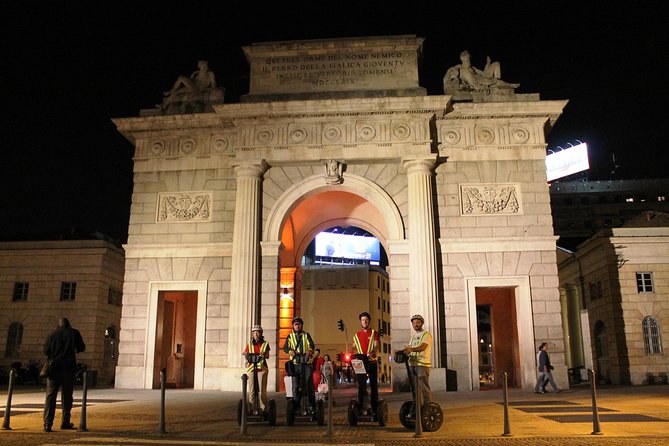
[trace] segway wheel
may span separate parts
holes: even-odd
[[[268,403],[266,410],[266,416],[269,426],[275,426],[276,424],[276,404],[274,400],[270,400]]]
[[[358,401],[356,400],[350,400],[348,406],[348,413],[347,411],[349,425],[352,426],[357,426],[358,421],[357,418],[358,413],[359,409]]]
[[[324,401],[320,400],[316,402],[316,417],[317,423],[320,427],[321,426],[325,425],[325,408]]]
[[[238,425],[241,425],[242,421],[243,399],[240,399],[237,406],[237,417]]]
[[[401,424],[407,429],[411,430],[415,429],[415,420],[413,406],[413,401],[405,401],[400,408],[399,417]]]
[[[295,404],[293,400],[291,399],[292,400],[288,400],[287,404],[286,415],[286,421],[288,426],[293,426],[295,422]]]
[[[379,400],[378,402],[376,415],[379,425],[383,427],[387,424],[388,418],[388,408],[387,404],[385,400]]]
[[[422,406],[421,411],[421,419],[423,430],[427,432],[434,432],[440,429],[443,422],[443,413],[440,406],[436,403],[432,402],[428,402]]]

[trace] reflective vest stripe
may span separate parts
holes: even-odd
[[[306,354],[309,349],[308,339],[306,334],[302,333],[300,336],[300,341],[297,340],[297,335],[293,332],[288,335],[288,344],[290,349],[295,351],[299,353],[304,353]],[[308,362],[310,363],[313,359],[311,357]],[[301,346],[301,349],[297,348]]]
[[[264,353],[266,352],[269,345],[267,341],[265,341],[261,344],[259,353],[261,356],[257,365],[258,369],[264,368],[265,364],[265,360]],[[254,343],[250,342],[247,347],[249,353],[255,353]],[[247,368],[247,372],[253,372],[253,363]]]
[[[421,366],[425,366],[429,367],[431,365],[430,362],[426,361],[419,357],[420,353],[423,353],[421,352],[411,352],[410,355],[412,358],[413,365]],[[427,336],[428,332],[424,332],[421,336],[417,345],[413,345],[410,347],[417,347],[423,344],[424,338]]]
[[[367,348],[367,352],[363,352],[362,349],[360,341],[357,332],[354,336],[354,344],[356,349],[359,354],[365,354],[369,355],[373,349],[374,342],[375,336],[375,330],[372,329]]]

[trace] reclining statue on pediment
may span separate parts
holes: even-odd
[[[224,100],[224,89],[217,86],[214,73],[209,70],[207,61],[202,60],[198,62],[198,70],[192,73],[189,77],[182,75],[179,76],[171,89],[163,93],[164,97],[161,108],[164,112],[190,112],[204,111],[205,105],[213,103],[222,103]]]
[[[501,66],[499,62],[492,62],[488,56],[485,68],[481,70],[471,65],[471,55],[466,49],[460,55],[461,64],[456,65],[448,69],[443,80],[445,94],[470,93],[480,93],[484,95],[489,95],[497,93],[512,94],[514,89],[521,85],[516,83],[507,83],[501,79]]]

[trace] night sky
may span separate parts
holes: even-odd
[[[140,109],[154,108],[179,74],[192,74],[199,59],[207,60],[220,85],[226,88],[226,102],[238,102],[239,96],[248,92],[248,68],[241,47],[256,42],[308,39],[413,34],[425,38],[419,82],[431,94],[442,94],[442,78],[447,68],[459,63],[459,52],[468,49],[475,67],[484,68],[486,55],[501,63],[503,80],[520,84],[517,93],[540,93],[543,100],[566,99],[570,101],[549,138],[549,149],[585,140],[590,146],[591,179],[669,177],[666,115],[662,107],[669,103],[669,15],[663,2],[632,2],[620,7],[601,2],[510,2],[462,2],[316,1],[304,2],[226,1],[150,2],[136,1],[8,1],[0,14],[1,78],[2,82],[0,139],[3,198],[0,238],[25,238],[40,234],[63,234],[73,230],[103,233],[121,241],[126,241],[132,185],[132,147],[116,130],[111,118],[138,116]],[[621,167],[612,175],[610,157],[614,153]]]

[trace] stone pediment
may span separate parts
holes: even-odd
[[[424,96],[427,92],[418,84],[418,58],[423,40],[413,35],[355,38],[262,43],[254,44],[243,48],[250,66],[250,93],[242,98],[242,102],[264,102],[268,101],[337,98],[403,96]]]

